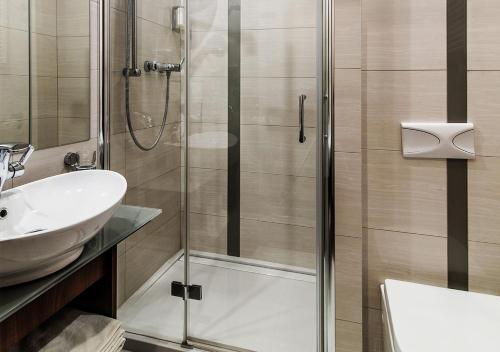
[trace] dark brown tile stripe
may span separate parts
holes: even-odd
[[[240,98],[241,56],[241,0],[229,0],[228,5],[228,140],[236,142],[228,147],[228,179],[227,202],[227,254],[231,256],[240,256]]]
[[[447,159],[447,212],[448,234],[448,288],[468,290],[468,195],[467,160],[461,160]],[[447,106],[448,114],[447,121],[451,123],[460,123],[467,122],[467,0],[447,0],[447,79],[448,95]]]

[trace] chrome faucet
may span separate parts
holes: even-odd
[[[6,144],[0,144],[0,195],[6,180],[16,178],[22,176],[24,173],[26,163],[29,158],[34,151],[34,147],[29,144],[23,143],[8,143]],[[18,154],[22,154],[18,161],[13,161],[12,157]]]
[[[181,72],[183,64],[184,64],[184,57],[181,62],[178,64],[166,63],[162,63],[155,61],[145,61],[144,64],[144,68],[146,72],[155,71],[162,73],[166,72],[169,76],[171,72]]]

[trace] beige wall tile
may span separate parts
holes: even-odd
[[[164,220],[162,225],[157,227],[156,229],[149,229],[143,228],[132,235],[126,240],[126,252],[130,253],[138,248],[155,250],[170,254],[170,256],[176,253],[180,250],[180,236],[178,236],[180,229],[180,213],[178,213]]]
[[[363,352],[362,343],[363,340],[362,335],[362,325],[357,323],[348,322],[348,321],[337,320],[336,323],[336,340],[335,340],[337,352]]]
[[[110,124],[111,134],[116,134],[123,133],[127,131],[126,126],[125,103],[125,79],[121,72],[112,72],[110,80]],[[131,109],[133,108],[131,105]]]
[[[316,222],[316,211],[315,213],[316,204],[315,189],[316,185],[315,178],[241,172],[241,217],[247,219],[252,219],[256,220],[311,227],[314,227]]]
[[[189,145],[189,156],[190,154],[189,165],[192,167],[219,169],[227,169],[228,143],[228,128],[227,124],[199,123],[191,123],[189,127],[190,138]]]
[[[130,297],[133,293],[163,265],[169,258],[180,250],[180,238],[179,234],[180,220],[179,216],[175,216],[163,226],[156,231],[151,232],[132,248],[127,247],[125,268],[126,272],[125,286],[126,298]]]
[[[337,319],[358,323],[362,323],[362,238],[345,237],[336,235],[335,240],[335,296],[336,302],[335,311]]]
[[[191,0],[190,7],[191,25],[193,31],[227,31],[228,27],[228,0]]]
[[[139,64],[145,60],[154,60],[162,62],[180,62],[180,36],[169,28],[146,20],[139,20],[137,29],[138,37],[138,48]],[[173,75],[177,75],[175,72]]]
[[[58,127],[58,121],[57,117],[49,117],[45,118],[37,118],[31,120],[31,139],[32,137],[31,144],[37,149],[42,149],[46,148],[55,147],[59,145]]]
[[[469,288],[471,291],[491,294],[496,295],[500,295],[500,245],[496,244],[481,243],[475,242],[469,242]]]
[[[31,36],[31,55],[32,59],[31,64],[31,72],[32,76],[44,76],[57,77],[58,70],[57,63],[57,39],[56,37],[33,33]]]
[[[408,70],[441,69],[446,69],[446,0],[410,0],[406,1],[394,0],[363,0],[363,34],[366,41],[365,46],[364,67],[369,70]]]
[[[90,79],[90,129],[91,127],[90,134],[91,138],[98,138],[99,128],[100,111],[99,98],[101,93],[100,89],[99,76],[99,70],[91,70]]]
[[[226,216],[227,210],[227,170],[218,170],[194,168],[189,168],[189,181],[190,189],[189,198],[190,206],[189,211],[202,214],[222,216]]]
[[[170,28],[171,26],[171,8],[174,6],[179,4],[181,2],[178,0],[164,0],[160,1],[156,0],[142,0],[137,3],[137,13],[138,17],[142,18],[160,25]]]
[[[446,238],[368,229],[364,238],[366,249],[365,268],[367,277],[365,292],[367,305],[372,308],[380,308],[380,286],[386,278],[442,286],[447,286],[447,242]]]
[[[495,0],[475,0],[467,2],[468,8],[468,66],[470,70],[496,70],[500,69],[500,23],[498,20],[500,17],[500,3]]]
[[[366,140],[367,148],[374,149],[401,150],[401,122],[446,122],[447,116],[447,105],[446,101],[447,95],[446,80],[447,74],[443,71],[411,72],[393,71],[366,72],[366,85],[365,89],[366,101],[364,108],[366,116]]]
[[[165,129],[159,143],[155,149],[146,152],[139,149],[134,143],[130,135],[126,134],[125,147],[126,163],[126,178],[130,188],[138,186],[143,183],[153,179],[172,170],[180,167],[180,150],[179,139],[180,137],[179,124],[168,124]],[[160,127],[155,127],[135,131],[137,137],[140,142],[148,146],[152,144],[160,132]]]
[[[90,119],[90,83],[88,78],[58,78],[58,117],[78,117]]]
[[[166,98],[167,80],[165,76],[151,73],[152,74],[145,74],[140,78],[131,80],[130,92],[131,102],[130,107],[131,111],[132,125],[134,129],[140,129],[153,127],[162,125],[166,106]],[[171,79],[167,115],[167,123],[180,122],[181,107],[180,102],[180,82]],[[123,97],[118,97],[117,101],[123,103],[125,92],[123,89],[120,93]],[[119,107],[117,111],[124,110],[125,106]]]
[[[0,140],[5,141],[28,142],[29,138],[29,123],[27,118],[23,120],[13,120],[2,122],[0,122]]]
[[[128,132],[118,134],[112,134],[110,137],[110,169],[114,171],[119,172],[124,175],[125,175],[126,148],[126,139],[128,136]]]
[[[57,35],[57,0],[30,0],[31,4],[31,32],[55,36]],[[10,0],[12,1],[19,2],[16,0]]]
[[[180,212],[180,169],[178,168],[149,181],[142,183],[136,187],[128,189],[125,200],[126,204],[138,206],[145,206],[162,209],[162,214],[144,228],[143,233],[150,233],[162,226],[175,215]]]
[[[126,298],[125,292],[126,270],[125,271],[126,263],[126,256],[124,252],[123,254],[119,255],[117,259],[117,304],[118,308],[125,302]]]
[[[59,136],[59,144],[69,144],[87,140],[90,138],[90,121],[88,118],[84,118],[60,117],[58,122]]]
[[[57,37],[57,51],[58,77],[76,77],[80,78],[89,77],[90,73],[90,41],[89,37]]]
[[[317,77],[316,58],[316,29],[312,28],[295,28],[293,29],[246,30],[242,30],[241,35],[241,77]]]
[[[361,71],[353,68],[348,70],[335,70],[335,116],[334,120],[335,126],[335,130],[334,147],[335,151],[352,152],[360,152],[361,146]]]
[[[500,212],[500,158],[486,157],[480,157],[475,160],[468,163],[468,175],[469,209],[468,207],[469,221],[469,239],[472,241],[486,242],[500,244],[500,220],[498,215]]]
[[[486,72],[468,72],[468,121],[473,122],[475,126],[475,134],[476,154],[484,156],[500,156],[500,139],[497,137],[500,132],[500,117],[498,114],[500,107],[500,72],[484,71]]]
[[[375,352],[385,352],[384,347],[382,318],[382,314],[380,310],[376,309],[366,308],[364,313],[365,317],[365,321],[363,327],[364,351]]]
[[[0,26],[9,28],[13,29],[17,29],[26,31],[28,30],[29,0],[0,0]]]
[[[305,94],[307,98],[305,102],[305,126],[310,127],[316,127],[317,103],[317,83],[315,78],[255,78],[243,77],[241,83],[241,124],[248,124],[272,125],[289,126],[298,126],[299,122],[299,104],[298,99],[301,94]]]
[[[29,76],[4,75],[0,75],[0,122],[4,122],[27,119],[29,118]]]
[[[361,68],[361,0],[337,0],[335,3],[335,68]]]
[[[275,0],[271,1],[265,0],[241,0],[241,29],[260,29],[279,28],[316,27],[317,13],[317,7],[308,0],[297,0],[293,1],[285,0]]]
[[[2,43],[2,49],[0,52],[0,74],[17,75],[28,75],[29,71],[29,34],[24,31],[0,27],[0,36]],[[33,42],[33,50],[35,47]]]
[[[297,226],[252,220],[242,219],[240,223],[241,225],[241,256],[243,257],[276,263],[314,269],[316,258],[315,232],[314,228],[310,227]]]
[[[121,74],[123,69],[126,65],[126,58],[124,54],[126,51],[127,36],[126,35],[126,14],[122,12],[111,8],[110,15],[110,68],[113,72],[117,71]]]
[[[442,236],[446,236],[447,231],[446,208],[446,162],[439,160],[429,160],[403,159],[401,152],[385,151],[376,151],[368,150],[366,162],[367,198],[367,227],[378,229]]]
[[[340,235],[354,237],[361,237],[362,219],[361,175],[362,174],[361,155],[358,153],[349,153],[335,152],[335,213],[336,217],[335,222],[335,234]]]
[[[228,81],[227,77],[194,77],[190,79],[190,99],[189,103],[190,113],[190,122],[215,123],[227,123],[228,117]],[[241,103],[245,104],[246,99],[241,98]]]
[[[316,172],[315,164],[316,156],[316,129],[312,128],[305,128],[304,132],[307,138],[304,144],[298,141],[299,131],[297,127],[268,126],[250,125],[241,125],[241,169],[242,171],[314,177]],[[313,160],[308,162],[308,158]]]
[[[90,5],[88,0],[57,0],[57,36],[89,36],[89,27]]]
[[[225,216],[205,215],[206,214],[189,213],[189,231],[191,249],[196,250],[213,253],[223,254],[227,254],[227,219]]]
[[[227,32],[223,31],[217,31],[207,32],[192,32],[191,49],[190,53],[191,57],[191,76],[196,77],[227,77],[228,66],[228,43]]]
[[[99,4],[96,2],[91,2],[90,5],[90,66],[91,70],[99,70],[99,49],[100,51],[99,43],[100,45],[99,29],[100,25],[99,20]]]
[[[57,77],[40,77],[35,76],[31,78],[31,100],[32,118],[39,118],[58,117],[58,107],[57,103],[58,99],[57,94]]]

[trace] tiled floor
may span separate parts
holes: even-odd
[[[309,274],[259,267],[252,265],[227,262],[226,261],[192,257],[191,262],[191,283],[203,285],[203,301],[190,301],[190,335],[196,338],[259,352],[303,352],[315,350],[315,277]],[[170,296],[170,282],[175,281],[183,281],[183,260],[178,260],[170,268],[164,267],[119,309],[118,318],[123,321],[128,331],[153,337],[177,342],[182,338],[183,314],[183,300]]]

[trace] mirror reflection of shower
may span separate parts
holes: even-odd
[[[142,71],[137,62],[137,0],[128,0],[127,11],[127,34],[126,57],[126,66],[123,71],[125,78],[125,94],[126,116],[127,124],[129,132],[134,143],[138,148],[144,151],[149,151],[155,148],[158,144],[164,132],[167,123],[170,93],[170,79],[172,72],[181,72],[184,61],[184,59],[179,63],[164,63],[151,60],[146,60],[143,67],[145,72],[157,72],[161,74],[165,73],[166,77],[166,87],[165,104],[162,123],[159,132],[155,138],[153,143],[148,146],[146,146],[139,141],[132,126],[130,103],[130,79],[141,77]],[[172,7],[172,31],[179,32],[184,28],[184,8],[180,6]]]

